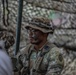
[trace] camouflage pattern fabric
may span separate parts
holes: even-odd
[[[27,54],[28,51],[25,51],[28,49],[25,49],[21,51],[21,55],[20,53],[18,57],[18,62],[16,67],[17,67],[18,70],[22,72],[22,75],[61,75],[61,71],[63,70],[64,65],[64,61],[62,56],[59,51],[59,48],[56,47],[52,44],[48,42],[49,43],[45,43],[47,44],[42,47],[44,48],[42,48],[38,51],[35,50],[33,45],[32,45],[28,48],[29,50],[29,54],[28,52]],[[31,60],[28,60],[29,59]]]
[[[44,33],[53,33],[54,32],[54,28],[55,28],[53,24],[52,25],[52,20],[51,19],[43,18],[45,17],[40,18],[36,17],[38,18],[31,18],[33,19],[28,22],[30,24],[26,24],[25,28],[28,29],[29,27],[40,30],[41,31]]]
[[[64,59],[64,64],[65,62],[64,67],[64,68],[62,72],[62,75],[76,75],[76,51],[69,50],[63,49],[61,50],[60,50]]]
[[[5,42],[5,48],[8,49],[12,46],[13,46],[14,42],[15,42],[14,35],[12,33],[8,33],[8,31],[0,31],[0,40],[4,40]]]

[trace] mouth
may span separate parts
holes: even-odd
[[[36,42],[37,40],[37,38],[30,37],[30,39],[29,37],[30,42]]]

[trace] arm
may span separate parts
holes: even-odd
[[[16,65],[14,71],[14,73],[17,73],[19,75],[25,75],[28,71],[27,72],[28,67],[26,61],[26,55],[19,55]]]
[[[61,72],[64,66],[64,63],[62,55],[60,54],[58,50],[60,49],[57,48],[53,48],[50,52],[48,58],[49,56],[49,63],[46,75],[61,75]]]

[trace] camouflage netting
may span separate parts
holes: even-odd
[[[21,28],[22,29],[21,32],[21,47],[25,46],[26,42],[29,42],[27,41],[28,37],[27,39],[27,34],[25,29],[26,21],[31,19],[33,17],[42,17],[40,16],[50,18],[54,19],[55,18],[56,18],[60,19],[60,23],[59,27],[57,24],[58,28],[55,31],[54,36],[53,34],[53,38],[50,39],[51,36],[49,36],[50,41],[54,43],[58,46],[63,48],[64,50],[66,49],[67,51],[73,49],[71,50],[76,50],[76,32],[75,34],[76,30],[76,0],[24,0],[23,9],[22,25]],[[0,9],[0,30],[4,29],[3,30],[5,33],[5,29],[6,30],[8,34],[6,35],[11,35],[8,33],[11,33],[14,37],[15,39],[16,33],[17,17],[18,7],[18,0],[8,0],[9,17],[9,21],[8,19],[9,25],[7,26],[3,25],[2,16],[3,15],[2,10],[3,12],[2,4],[1,0],[0,1],[0,6],[1,4]],[[76,60],[74,59],[76,56],[76,54],[73,54],[71,51],[70,53],[69,51],[68,56],[67,58],[71,58],[68,61],[70,62],[70,66],[74,68],[73,72],[74,71],[72,74],[68,72],[70,72],[72,68],[65,74],[64,73],[63,71],[63,75],[71,75],[75,75],[76,73],[74,73],[75,72],[74,70],[76,70],[76,67],[74,67],[72,66],[76,65]],[[55,17],[55,14],[57,14],[60,16]],[[8,13],[6,9],[6,14]],[[72,53],[73,55],[73,56],[71,55]],[[70,61],[75,61],[73,62]],[[66,68],[67,69],[69,66]]]

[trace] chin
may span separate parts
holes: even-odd
[[[29,40],[31,44],[34,44],[35,42],[35,40],[33,39],[31,39]]]
[[[30,41],[31,44],[36,44],[38,42]]]

